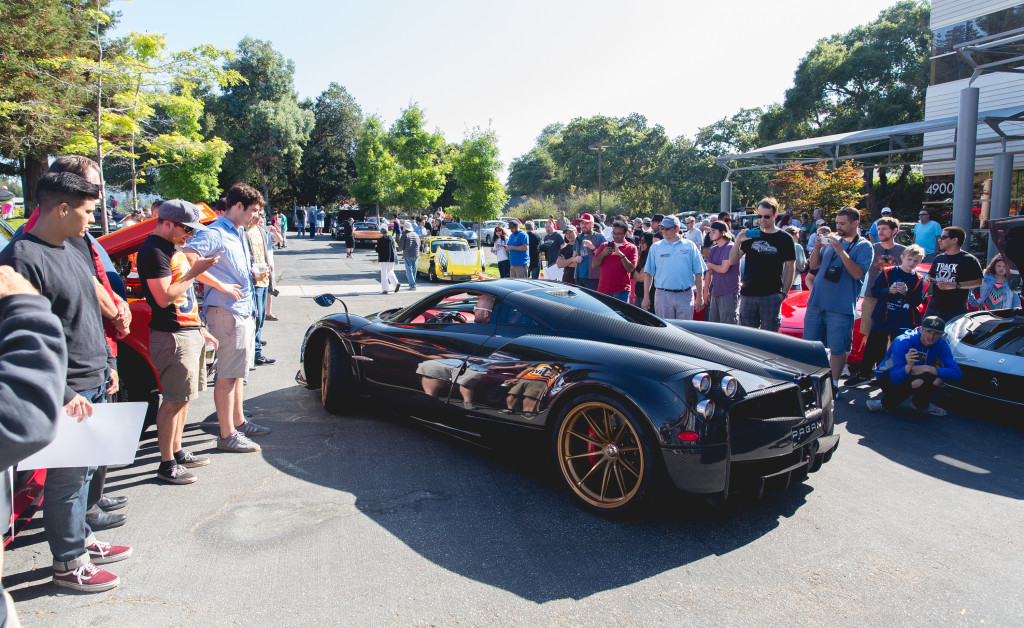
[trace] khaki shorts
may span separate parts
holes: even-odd
[[[207,311],[207,325],[209,333],[218,340],[216,379],[243,379],[247,377],[249,366],[254,358],[254,341],[255,325],[252,316],[243,317],[234,314],[229,310],[212,306]]]
[[[186,329],[175,332],[166,332],[150,330],[149,343],[150,358],[158,372],[161,391],[164,401],[177,402],[186,402],[192,400],[198,393],[206,388],[205,340],[198,329]]]

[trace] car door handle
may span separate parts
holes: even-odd
[[[352,356],[353,360],[365,362],[374,362],[373,358],[372,358],[365,356],[357,355]]]

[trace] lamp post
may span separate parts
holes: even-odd
[[[672,199],[674,188],[679,184],[679,180],[669,180],[670,187],[669,202],[669,209],[668,213],[674,214],[673,207]]]
[[[589,149],[598,151],[599,181],[599,214],[603,215],[602,188],[603,188],[602,173],[602,155],[603,149],[610,147],[612,144],[609,142],[601,142],[590,145]]]

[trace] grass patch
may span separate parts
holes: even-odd
[[[488,277],[499,278],[500,276],[498,268],[497,263],[486,263],[485,266],[484,274],[488,276]]]

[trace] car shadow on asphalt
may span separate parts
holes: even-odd
[[[937,398],[937,404],[950,410],[945,417],[934,417],[915,411],[908,400],[893,413],[869,414],[863,404],[875,390],[871,385],[854,389],[844,388],[840,402],[856,406],[856,411],[836,413],[839,417],[846,416],[846,430],[860,437],[859,445],[867,447],[891,460],[916,471],[959,486],[1019,500],[1024,499],[1024,465],[1020,453],[1024,448],[1024,436],[1018,416],[1016,425],[1002,417],[993,417],[975,408],[970,415],[955,411],[958,406],[946,393]]]
[[[653,502],[642,514],[622,519],[607,518],[578,508],[559,484],[542,451],[500,447],[490,451],[429,430],[412,421],[376,412],[334,417],[324,414],[317,394],[297,386],[272,393],[274,399],[247,399],[247,407],[258,408],[262,402],[289,409],[278,419],[256,416],[276,431],[263,444],[262,456],[281,472],[339,492],[338,503],[346,503],[354,497],[354,507],[426,559],[448,570],[539,603],[564,598],[580,599],[628,585],[706,558],[727,554],[763,537],[795,514],[813,488],[802,482],[782,492],[768,492],[761,501],[714,507],[676,493],[655,493]]]

